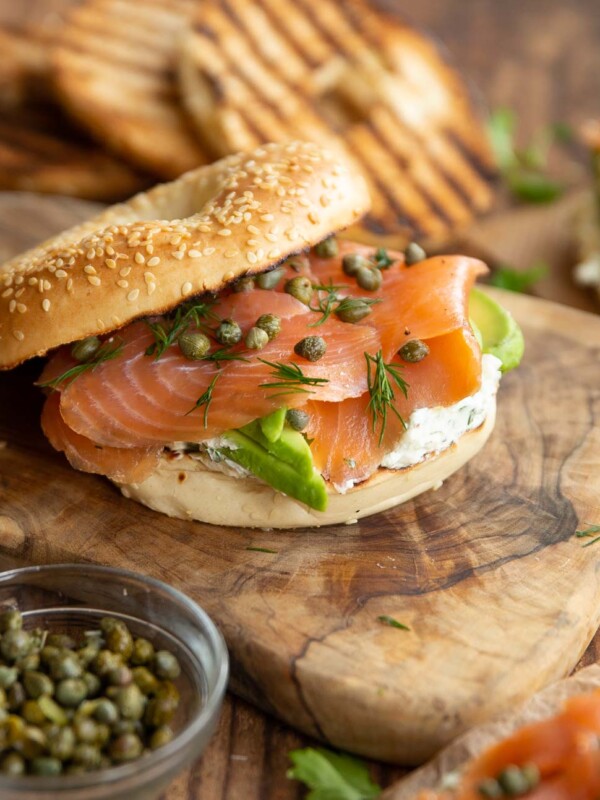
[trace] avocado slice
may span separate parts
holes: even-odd
[[[255,420],[237,430],[258,444],[271,455],[292,467],[299,476],[310,477],[313,472],[313,462],[310,447],[303,436],[288,426],[283,427],[279,438],[275,441],[270,441],[263,433],[261,429],[261,420]],[[229,432],[224,435],[229,438]]]
[[[489,353],[499,358],[502,363],[501,371],[506,372],[516,367],[520,363],[524,350],[524,339],[520,328],[510,313],[500,306],[496,301],[480,290],[475,288],[470,291],[469,302],[469,314],[476,338],[480,341],[483,353]]]
[[[276,411],[258,420],[263,435],[271,442],[277,441],[281,436],[284,427],[286,416],[287,407],[282,407]]]
[[[225,436],[237,447],[233,448],[221,448],[220,452],[227,458],[239,464],[276,489],[294,498],[319,511],[325,511],[328,501],[325,481],[312,465],[312,455],[310,457],[311,475],[301,474],[291,465],[269,452],[260,444],[241,430],[228,431]],[[307,448],[310,455],[310,449],[299,432],[291,431],[292,437],[300,439]],[[302,452],[302,446],[297,442]]]

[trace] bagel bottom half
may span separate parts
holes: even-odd
[[[398,470],[380,469],[368,480],[341,494],[330,488],[328,509],[321,513],[300,502],[279,492],[252,476],[236,477],[208,469],[197,460],[185,455],[176,459],[163,457],[153,474],[139,484],[118,484],[124,495],[171,517],[204,522],[217,525],[282,529],[347,523],[389,509],[439,485],[469,460],[483,447],[493,430],[495,419],[495,402],[493,402],[485,421],[477,428],[463,434],[459,440],[443,451],[431,454],[418,464]]]

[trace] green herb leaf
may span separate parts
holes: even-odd
[[[273,377],[279,380],[260,384],[261,387],[269,389],[282,389],[273,396],[274,397],[285,394],[294,393],[313,393],[309,390],[302,387],[307,386],[318,386],[328,383],[329,379],[306,376],[298,364],[291,362],[287,365],[280,362],[272,362],[259,358],[257,359],[271,368]]]
[[[90,360],[80,363],[66,371],[57,377],[39,384],[42,387],[49,387],[55,390],[64,383],[66,384],[70,383],[80,375],[88,371],[92,371],[101,364],[119,356],[123,349],[123,343],[121,339],[109,340],[103,343]]]
[[[371,780],[366,765],[358,759],[348,755],[335,753],[322,748],[307,748],[293,751],[289,755],[294,765],[287,773],[288,777],[302,782],[311,790],[305,800],[372,800],[381,794],[381,788]]]
[[[245,362],[249,362],[251,360],[238,352],[233,352],[228,348],[220,348],[212,353],[208,353],[199,360],[209,361],[217,363],[224,361],[229,361],[236,360]]]
[[[245,548],[247,551],[251,551],[271,554],[275,554],[279,551],[266,548],[249,546]]]
[[[377,617],[378,621],[389,626],[407,631],[411,631],[411,628],[392,617],[388,615],[381,615]]]
[[[390,258],[386,249],[381,247],[375,251],[374,255],[375,263],[376,267],[383,270],[387,269],[394,263],[394,259]]]
[[[501,288],[516,292],[524,292],[529,289],[539,280],[545,277],[548,272],[548,265],[544,262],[538,260],[531,268],[524,270],[517,270],[504,266],[495,269],[490,279],[491,285]]]
[[[546,177],[540,172],[529,169],[517,169],[509,172],[506,177],[508,186],[513,194],[519,199],[532,203],[548,203],[558,198],[564,192],[564,186],[557,181]]]
[[[516,123],[516,115],[510,109],[504,108],[497,108],[490,116],[487,123],[488,136],[495,158],[496,162],[501,170],[507,169],[515,164],[515,155],[513,143],[513,139]]]
[[[155,342],[146,349],[145,355],[150,356],[154,355],[155,359],[159,359],[170,346],[174,344],[177,340],[189,327],[193,323],[198,327],[202,326],[203,321],[210,318],[217,319],[216,315],[211,310],[214,300],[202,302],[191,301],[181,304],[169,315],[156,322],[145,321],[154,336]]]
[[[374,356],[364,352],[367,366],[367,384],[370,397],[368,408],[372,416],[372,429],[374,433],[379,422],[381,426],[378,444],[382,443],[387,421],[387,416],[389,411],[395,414],[405,429],[406,424],[395,406],[395,393],[393,383],[407,398],[409,386],[400,374],[401,366],[394,364],[385,364],[381,350]]]
[[[588,547],[594,544],[600,540],[600,536],[595,536],[595,534],[600,534],[600,525],[592,525],[586,529],[582,530],[577,530],[574,535],[578,538],[583,538],[594,537],[592,540],[584,544],[583,547]]]
[[[325,285],[313,284],[313,288],[317,294],[317,303],[316,307],[311,305],[308,306],[310,310],[322,314],[321,319],[314,323],[312,323],[307,327],[314,327],[322,325],[329,317],[335,309],[336,303],[340,303],[341,299],[337,293],[340,290],[347,289],[350,287],[346,284],[340,285],[335,285],[331,283]],[[324,297],[321,296],[325,293]]]
[[[203,394],[198,399],[192,408],[185,414],[186,416],[190,414],[198,408],[204,407],[203,422],[205,429],[207,426],[208,414],[210,405],[212,401],[212,397],[215,385],[222,372],[217,372],[214,376],[211,382]]]
[[[574,132],[572,127],[567,123],[558,121],[551,124],[550,129],[555,139],[560,142],[567,143],[573,141],[574,137]]]

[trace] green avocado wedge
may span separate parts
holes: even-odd
[[[262,434],[266,437],[269,442],[276,442],[281,436],[284,427],[286,416],[287,407],[283,407],[258,420]]]
[[[474,333],[480,344],[483,352],[494,355],[502,362],[501,371],[506,372],[518,366],[524,353],[524,339],[520,328],[510,313],[489,296],[479,289],[473,288],[469,297],[469,314]]]

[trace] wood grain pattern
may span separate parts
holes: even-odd
[[[42,398],[31,385],[40,365],[30,364],[0,377],[0,438],[9,443],[0,453],[1,497],[0,552],[18,564],[82,560],[119,565],[159,577],[191,594],[219,622],[231,649],[233,691],[309,734],[341,748],[393,762],[418,763],[458,732],[521,700],[541,686],[571,671],[600,621],[600,585],[595,574],[600,562],[600,551],[582,548],[572,536],[579,522],[600,517],[595,461],[600,441],[596,402],[600,319],[522,296],[502,296],[523,325],[529,349],[523,366],[503,380],[496,432],[483,452],[442,488],[403,506],[354,525],[285,533],[220,528],[167,519],[120,497],[112,486],[93,476],[74,472],[45,442],[36,425]],[[386,613],[411,626],[409,633],[381,625],[376,618]],[[275,554],[250,552],[248,546],[275,549]]]

